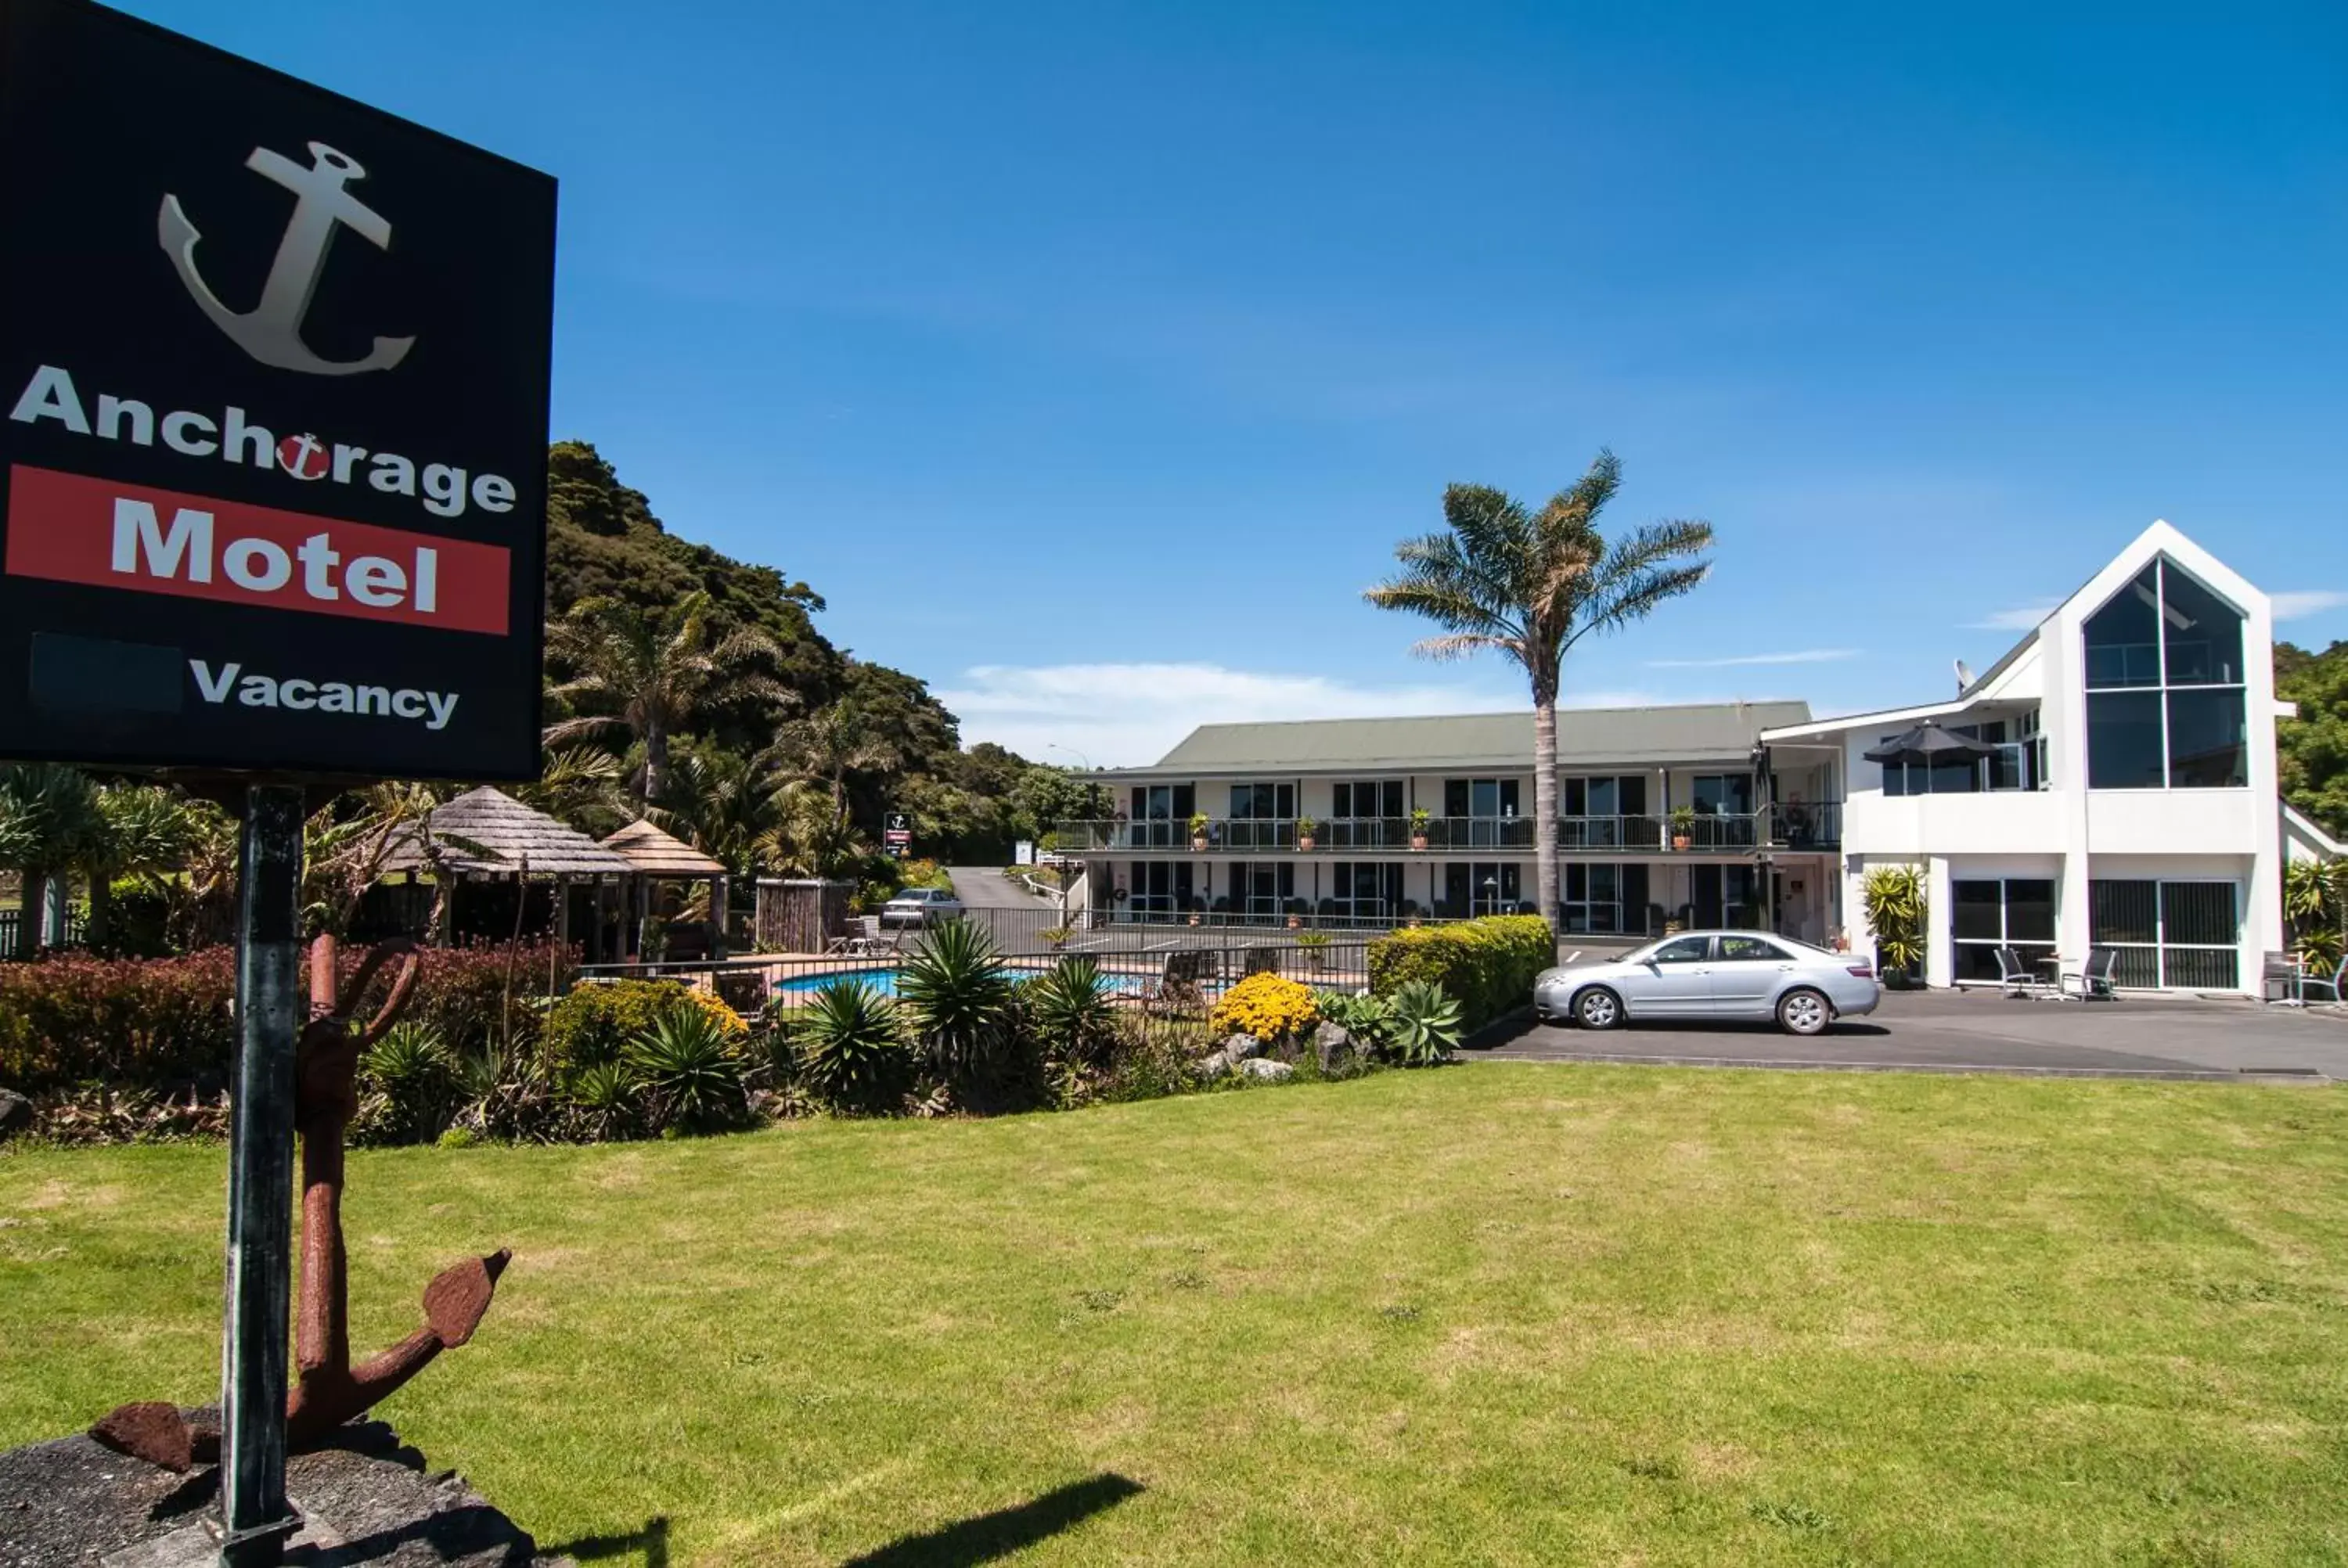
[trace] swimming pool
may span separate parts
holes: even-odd
[[[898,996],[899,968],[891,965],[864,968],[842,968],[791,977],[776,982],[773,992],[780,998],[799,998],[810,996],[829,985],[844,980],[861,980],[889,997]],[[1104,972],[1101,978],[1107,989],[1122,993],[1138,993],[1148,988],[1149,979],[1141,975]],[[1048,968],[1008,968],[996,971],[999,977],[1016,981],[1033,980],[1048,972]]]

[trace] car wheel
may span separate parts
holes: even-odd
[[[1781,996],[1776,1009],[1776,1020],[1781,1029],[1788,1034],[1806,1037],[1822,1033],[1833,1018],[1831,1006],[1821,993],[1809,989],[1796,989]]]
[[[1573,1004],[1573,1015],[1581,1027],[1595,1030],[1612,1030],[1620,1025],[1623,1016],[1622,1003],[1616,994],[1603,987],[1591,987],[1578,994]]]

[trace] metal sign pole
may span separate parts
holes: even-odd
[[[237,1000],[240,1048],[232,1109],[228,1225],[228,1284],[223,1340],[221,1568],[274,1568],[296,1523],[285,1498],[290,1245],[294,1138],[294,1052],[306,1001],[300,969],[299,919],[305,794],[299,785],[258,784],[247,790],[242,836]]]

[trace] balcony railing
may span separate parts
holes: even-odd
[[[1188,822],[1169,819],[1104,819],[1061,822],[1053,828],[1054,848],[1072,854],[1202,849],[1210,853],[1303,852],[1332,854],[1510,850],[1529,853],[1535,846],[1533,818],[1436,817],[1416,825],[1406,816],[1328,819],[1211,818],[1195,837]],[[1783,804],[1747,814],[1701,814],[1676,826],[1666,817],[1655,815],[1568,816],[1558,820],[1558,843],[1566,851],[1640,854],[1757,852],[1766,849],[1834,849],[1840,844],[1840,803]],[[1309,835],[1299,831],[1303,820],[1313,821]]]

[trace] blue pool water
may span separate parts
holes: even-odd
[[[795,977],[777,982],[774,992],[781,996],[804,996],[813,994],[828,985],[846,979],[860,979],[892,999],[898,994],[898,968],[882,965],[870,968],[839,969]],[[1102,976],[1108,989],[1122,992],[1134,992],[1143,990],[1148,983],[1141,976],[1109,973]],[[1002,978],[1016,980],[1031,980],[1039,977],[1045,969],[1007,968],[997,971]]]

